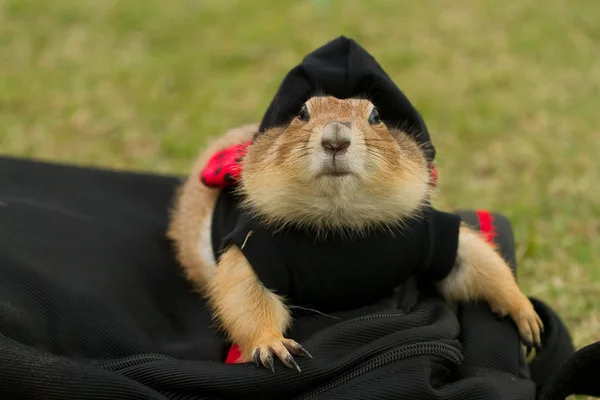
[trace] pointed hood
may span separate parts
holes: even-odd
[[[420,114],[372,56],[352,39],[340,36],[309,54],[286,75],[265,114],[259,128],[259,133],[276,126],[289,124],[297,114],[304,102],[314,95],[328,95],[343,99],[354,97],[366,98],[376,106],[382,119],[388,126],[401,128],[413,136],[422,146],[429,161],[434,161],[435,149],[431,142],[427,128]]]

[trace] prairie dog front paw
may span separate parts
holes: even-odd
[[[544,327],[543,322],[535,310],[530,300],[525,295],[521,294],[515,299],[512,299],[507,305],[491,304],[492,311],[502,316],[509,316],[517,326],[521,339],[527,348],[527,355],[530,354],[532,347],[538,350],[542,347]]]
[[[301,370],[293,356],[307,356],[312,358],[309,352],[298,343],[293,340],[285,338],[282,336],[273,336],[271,337],[266,337],[256,342],[252,347],[252,359],[257,366],[263,365],[274,373],[274,364],[273,357],[275,356],[279,358],[283,364],[300,372]]]

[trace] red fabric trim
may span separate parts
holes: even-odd
[[[243,156],[245,155],[248,147],[252,141],[248,141],[241,144],[231,146],[213,154],[200,174],[200,181],[205,185],[214,188],[223,188],[229,186],[239,179],[241,173]]]
[[[237,363],[241,356],[241,352],[238,346],[234,344],[231,348],[230,348],[225,361],[226,364],[233,364]]]
[[[494,218],[489,211],[485,210],[478,210],[476,211],[478,218],[480,227],[480,231],[487,242],[494,245],[494,239],[497,235],[496,228],[494,224]]]

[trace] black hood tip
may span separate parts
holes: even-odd
[[[341,99],[350,98],[364,98],[370,100],[378,109],[382,120],[389,126],[403,129],[420,144],[428,160],[433,161],[435,154],[435,149],[432,143],[426,126],[420,114],[404,94],[381,67],[374,57],[370,54],[354,40],[343,35],[334,39],[305,56],[301,62],[287,73],[269,106],[260,124],[259,133],[271,128],[289,124],[305,102],[311,97],[317,95],[330,95]]]

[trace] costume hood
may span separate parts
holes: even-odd
[[[432,143],[426,126],[420,114],[372,56],[354,40],[340,36],[304,57],[301,63],[292,69],[285,77],[262,119],[259,129],[259,134],[270,128],[289,124],[309,98],[315,95],[328,95],[343,99],[356,97],[369,99],[377,108],[381,118],[388,126],[400,128],[415,138],[422,146],[428,161],[434,161],[435,149]]]

